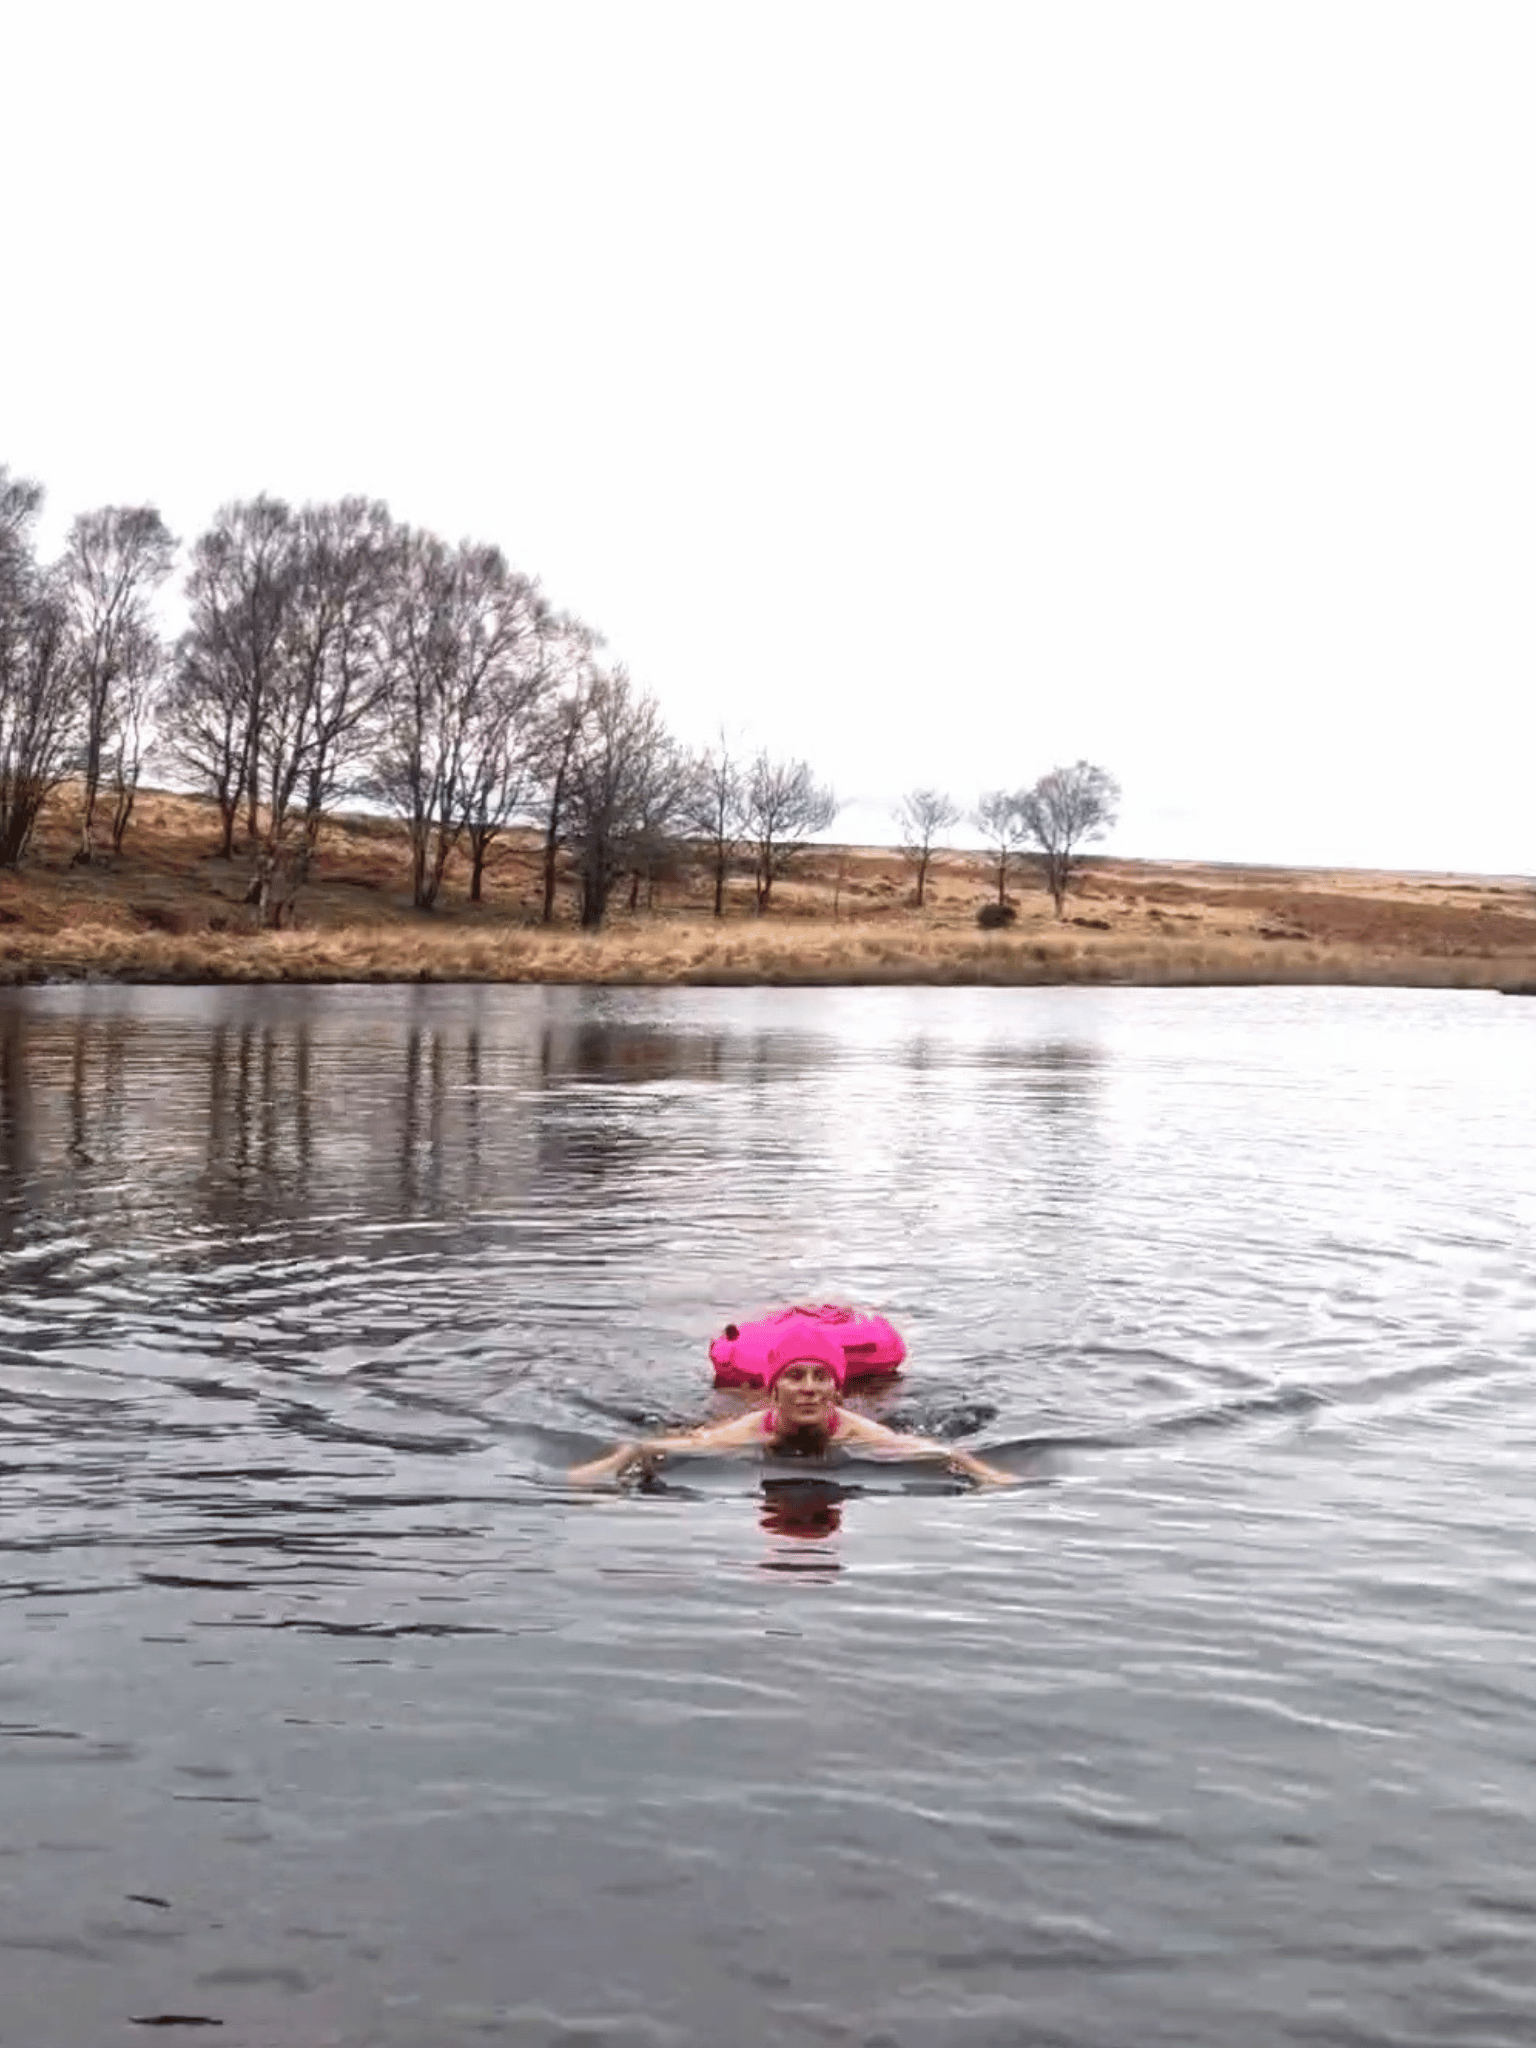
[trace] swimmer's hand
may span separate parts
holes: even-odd
[[[646,1454],[643,1447],[636,1443],[627,1443],[601,1458],[569,1469],[566,1477],[570,1483],[578,1485],[593,1485],[620,1478],[635,1464],[644,1462]]]
[[[602,1458],[570,1469],[566,1477],[572,1484],[594,1484],[622,1477],[637,1465],[648,1472],[668,1454],[696,1454],[737,1447],[756,1439],[761,1427],[760,1417],[754,1413],[728,1422],[627,1443]]]
[[[900,1456],[942,1460],[950,1471],[966,1476],[979,1485],[1000,1486],[1019,1483],[1017,1476],[951,1443],[896,1431],[867,1417],[844,1411],[843,1440]]]
[[[977,1485],[990,1487],[1005,1486],[1021,1483],[1016,1475],[962,1450],[952,1450],[949,1459],[950,1469],[971,1478]]]

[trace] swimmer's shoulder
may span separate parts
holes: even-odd
[[[882,1424],[849,1409],[840,1407],[837,1411],[837,1424],[833,1437],[834,1442],[861,1442],[869,1444],[891,1445],[902,1441],[898,1434]]]
[[[720,1423],[708,1424],[691,1433],[691,1442],[700,1449],[727,1448],[758,1441],[763,1434],[763,1419],[761,1410],[751,1410]]]

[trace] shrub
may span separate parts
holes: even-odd
[[[1001,902],[990,900],[980,906],[976,914],[976,922],[981,928],[990,930],[1007,927],[1013,923],[1017,916],[1016,906],[1010,902]]]

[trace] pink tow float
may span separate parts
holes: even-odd
[[[901,1367],[907,1352],[901,1336],[885,1318],[847,1307],[829,1304],[814,1307],[794,1306],[744,1324],[729,1323],[708,1348],[717,1387],[757,1387],[766,1384],[768,1352],[793,1336],[797,1322],[832,1332],[843,1345],[848,1378],[891,1373]]]

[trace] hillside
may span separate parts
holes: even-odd
[[[217,858],[217,819],[210,803],[158,791],[141,796],[122,859],[75,867],[78,806],[67,789],[48,808],[25,868],[0,872],[0,982],[88,975],[149,981],[524,980],[638,983],[1041,982],[1116,981],[1149,983],[1332,982],[1508,988],[1536,982],[1536,886],[1524,879],[1103,860],[1089,864],[1061,922],[1028,866],[1010,884],[1018,922],[999,934],[977,929],[975,910],[995,894],[994,865],[980,850],[937,854],[922,912],[912,906],[912,874],[892,848],[821,846],[805,850],[762,919],[753,914],[750,877],[734,882],[725,919],[711,918],[707,876],[690,874],[659,890],[654,906],[630,912],[622,891],[608,926],[597,936],[577,932],[568,893],[553,927],[541,927],[537,837],[515,834],[493,852],[482,905],[467,903],[467,866],[450,867],[441,908],[426,914],[410,908],[405,836],[392,821],[356,814],[327,823],[293,931],[258,933],[244,899],[251,864]]]

